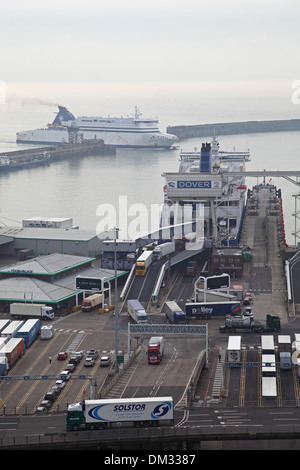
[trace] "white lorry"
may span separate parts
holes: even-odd
[[[117,423],[119,427],[124,423],[130,423],[148,426],[160,425],[164,423],[168,424],[173,422],[173,398],[169,397],[113,399],[86,400],[82,403],[69,404],[67,411],[66,425],[68,430],[91,429],[101,429]]]
[[[144,323],[148,323],[148,317],[144,308],[138,300],[134,299],[129,299],[127,302],[127,310],[129,315],[134,321],[134,322],[139,324]]]
[[[165,242],[167,243],[163,243],[155,247],[153,251],[153,260],[159,260],[163,257],[175,252],[175,242]]]
[[[43,304],[27,303],[11,303],[10,306],[10,313],[12,317],[28,319],[29,318],[36,318],[50,320],[54,320],[54,312],[52,307],[47,306]]]

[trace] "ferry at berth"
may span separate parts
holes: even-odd
[[[196,234],[196,242],[198,247],[200,241],[211,240],[214,246],[228,246],[238,244],[245,210],[247,188],[245,184],[245,178],[243,174],[246,164],[250,159],[250,152],[229,152],[219,151],[219,143],[215,135],[211,142],[202,144],[200,152],[181,152],[180,157],[179,172],[163,173],[166,182],[164,188],[164,201],[161,222],[162,226],[181,224],[184,222],[192,222],[193,230]],[[231,172],[241,172],[237,174],[231,175]]]
[[[148,118],[142,119],[141,114],[136,107],[134,117],[89,117],[83,116],[77,118],[64,107],[59,105],[59,111],[52,124],[48,124],[45,128],[20,132],[17,133],[17,143],[49,144],[75,142],[79,142],[85,140],[103,140],[105,144],[123,148],[163,148],[170,149],[178,139],[175,135],[160,132],[157,119]]]

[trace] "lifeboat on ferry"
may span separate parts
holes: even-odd
[[[245,190],[247,189],[247,186],[245,185],[238,185],[237,184],[236,189]]]

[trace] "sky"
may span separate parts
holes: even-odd
[[[166,82],[268,81],[295,80],[300,79],[299,47],[300,43],[300,0],[152,0],[148,2],[141,0],[52,0],[48,2],[40,0],[0,0],[0,81],[7,83],[88,82]]]

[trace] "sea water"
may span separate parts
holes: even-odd
[[[128,219],[136,217],[142,206],[151,215],[151,207],[158,207],[163,201],[164,172],[178,171],[180,149],[186,151],[200,148],[202,142],[211,141],[211,136],[180,141],[176,150],[118,149],[115,156],[90,156],[54,162],[50,165],[0,173],[0,221],[2,226],[21,226],[23,219],[33,217],[62,217],[73,218],[74,225],[96,232],[104,207],[115,207],[117,215],[122,201],[121,211],[127,210]],[[119,116],[133,115],[135,105],[139,107],[143,117],[158,117],[160,130],[164,132],[168,125],[179,125],[256,120],[299,119],[300,107],[291,102],[291,93],[274,94],[260,89],[258,93],[252,88],[250,93],[224,85],[225,91],[211,88],[206,93],[199,85],[173,84],[123,84],[83,86],[74,84],[57,87],[53,85],[47,95],[45,86],[24,85],[10,91],[5,104],[0,105],[0,152],[32,147],[16,143],[16,132],[43,127],[54,119],[58,103],[66,106],[74,115]],[[247,170],[294,170],[299,169],[300,132],[263,133],[223,136],[218,137],[221,150],[250,150],[251,160],[247,165]],[[282,178],[268,180],[282,190],[286,237],[288,244],[294,244],[295,219],[292,214],[295,210],[295,195],[300,191],[296,185]],[[250,188],[262,180],[248,177],[246,183]]]

